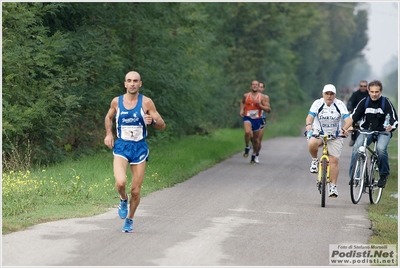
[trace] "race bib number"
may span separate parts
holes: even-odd
[[[245,116],[251,117],[249,118],[255,119],[259,117],[259,110],[249,110],[248,112],[247,110],[247,115]]]
[[[143,139],[143,126],[121,126],[121,137],[123,140],[134,141],[138,141]]]

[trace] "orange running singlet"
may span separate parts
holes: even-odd
[[[252,119],[257,119],[261,117],[262,113],[262,109],[255,104],[262,102],[261,101],[261,93],[258,93],[256,97],[253,99],[251,95],[253,94],[249,93],[246,98],[245,103],[244,116],[250,117]]]

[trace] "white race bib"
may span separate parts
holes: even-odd
[[[257,115],[259,114],[259,110],[249,110],[248,112],[247,110],[247,115],[245,115],[249,117],[253,119],[260,117]]]
[[[123,140],[132,141],[138,141],[143,139],[143,126],[121,126],[121,137]]]

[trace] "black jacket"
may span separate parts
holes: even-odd
[[[369,91],[361,92],[360,90],[356,90],[358,91],[353,92],[352,96],[350,98],[347,103],[347,108],[351,113],[357,105],[361,100],[369,95],[368,92]]]
[[[393,132],[397,128],[398,124],[398,119],[396,111],[388,98],[386,98],[384,112],[382,109],[382,95],[378,100],[374,101],[371,98],[367,108],[365,109],[366,98],[362,99],[357,105],[354,110],[351,116],[354,122],[360,121],[359,125],[360,125],[361,129],[367,129],[375,131],[385,131],[383,126],[385,119],[386,114],[390,114],[390,123]]]

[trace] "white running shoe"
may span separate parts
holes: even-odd
[[[254,159],[255,163],[257,163],[258,165],[259,161],[259,157],[257,156],[255,156],[255,161]]]
[[[329,197],[335,198],[339,196],[338,195],[337,186],[335,184],[331,184],[330,186],[329,193]]]
[[[312,159],[310,170],[310,173],[318,173],[318,168],[319,160],[317,159]]]

